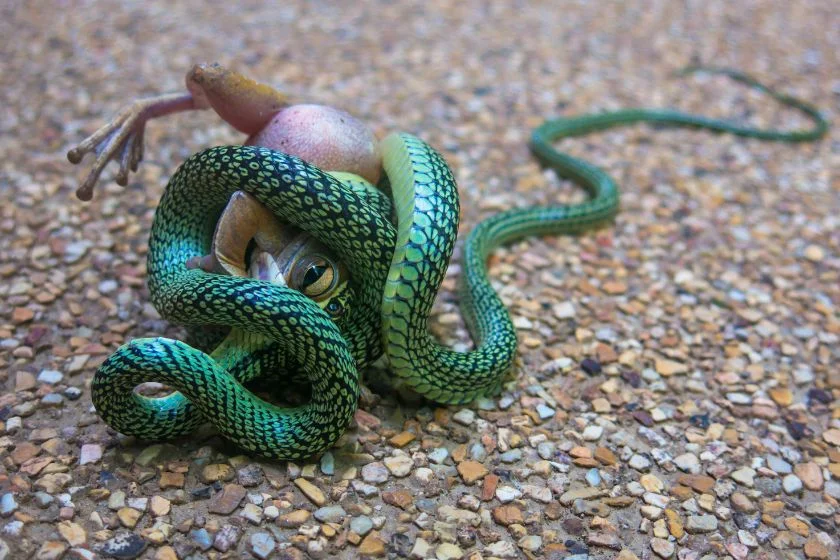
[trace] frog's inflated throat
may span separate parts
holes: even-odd
[[[590,200],[576,205],[507,210],[476,225],[464,244],[460,294],[461,303],[476,349],[462,354],[442,347],[428,334],[427,319],[451,255],[458,224],[458,191],[449,169],[434,149],[415,137],[397,133],[386,138],[380,146],[389,199],[362,178],[348,175],[340,179],[298,158],[274,150],[250,146],[212,148],[189,158],[170,180],[152,225],[148,266],[149,284],[154,304],[165,318],[200,331],[207,325],[234,328],[210,355],[178,341],[160,338],[136,340],[118,349],[97,371],[92,388],[94,405],[108,424],[122,432],[156,440],[186,433],[200,421],[211,421],[224,435],[249,451],[279,459],[297,459],[323,451],[340,437],[355,409],[359,393],[358,370],[384,352],[393,371],[409,386],[438,403],[463,403],[498,391],[504,374],[512,367],[517,337],[507,311],[489,283],[485,263],[493,248],[524,236],[577,233],[607,223],[618,210],[618,192],[614,181],[596,166],[553,150],[552,141],[614,126],[643,122],[692,127],[756,138],[792,142],[814,140],[825,134],[827,123],[813,107],[772,90],[737,72],[717,70],[805,113],[816,125],[810,130],[787,132],[746,128],[731,123],[665,110],[636,109],[548,121],[533,132],[532,150],[543,163],[587,190]],[[252,197],[278,220],[313,236],[346,265],[349,279],[341,295],[341,314],[288,285],[210,272],[196,262],[211,253],[217,218],[236,192]],[[301,407],[286,410],[260,400],[241,385],[247,380],[291,369],[302,371],[312,385],[312,401]],[[154,380],[168,384],[179,392],[162,399],[149,399],[132,393],[138,383]],[[315,259],[306,287],[320,282],[328,264]]]

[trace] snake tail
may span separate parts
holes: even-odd
[[[423,142],[407,134],[393,134],[383,141],[384,168],[391,184],[397,223],[397,243],[383,297],[383,343],[393,371],[413,389],[436,402],[454,404],[497,393],[504,377],[513,364],[516,348],[516,333],[509,314],[490,284],[485,263],[490,253],[501,245],[533,235],[577,234],[610,223],[619,208],[619,189],[609,174],[592,164],[556,150],[553,143],[563,138],[578,136],[610,128],[641,123],[695,128],[770,141],[799,142],[816,140],[826,133],[827,123],[817,109],[802,101],[764,85],[742,73],[728,69],[692,67],[682,71],[682,75],[698,72],[721,74],[766,93],[780,103],[803,112],[815,125],[810,129],[787,131],[756,129],[725,121],[664,109],[630,109],[550,120],[533,130],[530,148],[539,161],[561,177],[572,181],[588,193],[587,201],[577,204],[507,210],[476,225],[464,244],[462,270],[459,279],[459,295],[465,320],[476,348],[463,354],[440,346],[428,332],[427,319],[454,245],[459,215],[457,186],[441,156]]]

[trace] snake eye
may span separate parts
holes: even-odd
[[[303,259],[296,265],[293,277],[297,288],[305,295],[309,297],[316,298],[323,295],[335,287],[338,280],[338,273],[336,265],[322,255],[312,255]]]

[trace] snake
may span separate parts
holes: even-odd
[[[336,443],[352,420],[360,393],[359,372],[384,354],[390,370],[399,381],[430,400],[441,404],[461,404],[498,394],[516,355],[517,335],[509,313],[491,284],[486,264],[490,253],[500,246],[530,236],[577,234],[611,223],[619,208],[618,184],[601,168],[555,149],[556,141],[614,127],[641,123],[701,129],[755,139],[788,142],[814,141],[825,135],[829,124],[815,107],[732,69],[690,66],[683,74],[701,71],[725,75],[803,113],[814,126],[795,130],[761,129],[668,109],[629,109],[549,120],[533,130],[529,147],[541,164],[583,188],[589,198],[577,204],[510,209],[487,218],[472,229],[464,242],[458,288],[460,306],[475,347],[462,353],[443,346],[429,333],[428,319],[455,246],[460,214],[458,189],[449,166],[435,149],[413,135],[394,132],[382,141],[384,177],[378,186],[348,174],[331,174],[283,152],[252,146],[213,147],[188,158],[172,176],[158,206],[151,229],[147,266],[151,300],[164,319],[187,327],[201,345],[161,337],[136,339],[122,346],[102,363],[92,382],[92,401],[98,413],[115,430],[143,439],[158,440],[183,436],[208,421],[225,437],[247,451],[276,460],[297,460],[317,455]],[[306,286],[315,286],[338,254],[350,273],[333,288],[335,296],[316,300],[303,290],[258,279],[210,273],[184,264],[208,252],[216,223],[227,201],[238,191],[254,197],[282,222],[293,226],[320,240],[332,257],[318,257],[305,272]],[[267,376],[282,394],[295,375],[311,388],[309,402],[296,406],[276,406],[246,388],[249,382]],[[160,398],[138,394],[135,387],[150,380],[162,383],[176,391]]]

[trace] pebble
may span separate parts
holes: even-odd
[[[652,538],[650,541],[650,547],[657,556],[664,559],[668,559],[673,557],[676,548],[675,545],[667,540],[660,538]]]
[[[490,544],[484,548],[484,552],[488,557],[501,558],[519,558],[519,553],[514,544],[508,541],[500,540]],[[569,560],[570,556],[566,556],[564,560]]]
[[[803,486],[802,482],[797,476],[793,474],[789,474],[784,477],[782,481],[783,487],[786,494],[793,495],[798,494],[802,490]]]
[[[406,477],[410,474],[414,464],[410,457],[403,455],[399,455],[385,458],[383,462],[390,473],[394,476],[398,478]],[[373,482],[372,480],[364,479],[369,482]],[[363,478],[364,476],[364,468],[363,470]]]
[[[314,517],[321,522],[326,522],[339,523],[346,517],[347,513],[339,504],[335,506],[328,506],[320,508],[313,513]]]
[[[522,496],[522,492],[512,487],[508,486],[499,486],[496,490],[496,496],[499,501],[503,503],[508,503]]]
[[[121,532],[104,542],[99,551],[104,555],[120,559],[130,559],[138,557],[145,549],[147,545],[146,541],[137,534],[126,532]]]
[[[259,532],[251,534],[249,541],[251,551],[256,557],[264,560],[273,554],[276,544],[274,538],[269,533],[263,532]]]
[[[481,464],[474,461],[464,461],[458,464],[457,469],[461,477],[467,485],[472,484],[486,476],[490,472]]]
[[[359,535],[363,537],[371,531],[373,527],[373,523],[371,519],[367,516],[361,515],[363,516],[353,517],[350,522],[350,530]]]
[[[380,462],[373,462],[363,466],[361,473],[364,482],[375,484],[380,484],[385,482],[388,480],[389,472],[385,465]]]
[[[63,379],[63,375],[60,371],[54,370],[42,370],[37,377],[37,381],[41,383],[45,383],[50,385],[54,385],[60,383]]]
[[[208,511],[224,515],[228,515],[238,508],[247,493],[243,486],[236,484],[228,484],[223,487],[222,491],[217,494],[212,498],[208,507]]]
[[[476,414],[473,410],[467,409],[462,409],[455,413],[452,417],[455,421],[463,425],[468,426],[472,425],[475,420]]]
[[[326,502],[326,498],[322,491],[310,482],[302,478],[298,478],[293,481],[294,483],[307,498],[313,503],[318,506],[323,506]]]
[[[689,516],[685,527],[686,531],[693,534],[702,533],[706,533],[716,531],[718,527],[718,519],[713,515],[693,515]]]
[[[445,448],[439,447],[434,449],[428,453],[428,458],[432,463],[437,464],[443,464],[445,460],[449,457],[449,451]]]
[[[438,560],[457,560],[463,557],[463,551],[457,545],[449,543],[442,543],[435,549],[435,558]]]
[[[587,426],[584,430],[582,434],[582,438],[586,441],[596,441],[600,439],[604,431],[603,427],[599,426]]]
[[[813,462],[801,463],[794,466],[794,472],[799,478],[807,489],[816,491],[822,489],[824,482],[822,472],[819,466]]]
[[[18,509],[19,505],[15,499],[14,494],[10,493],[4,493],[0,499],[0,514],[4,517],[8,517]]]
[[[103,452],[102,447],[97,444],[84,444],[81,448],[79,462],[80,465],[93,464],[97,463],[101,460]]]

